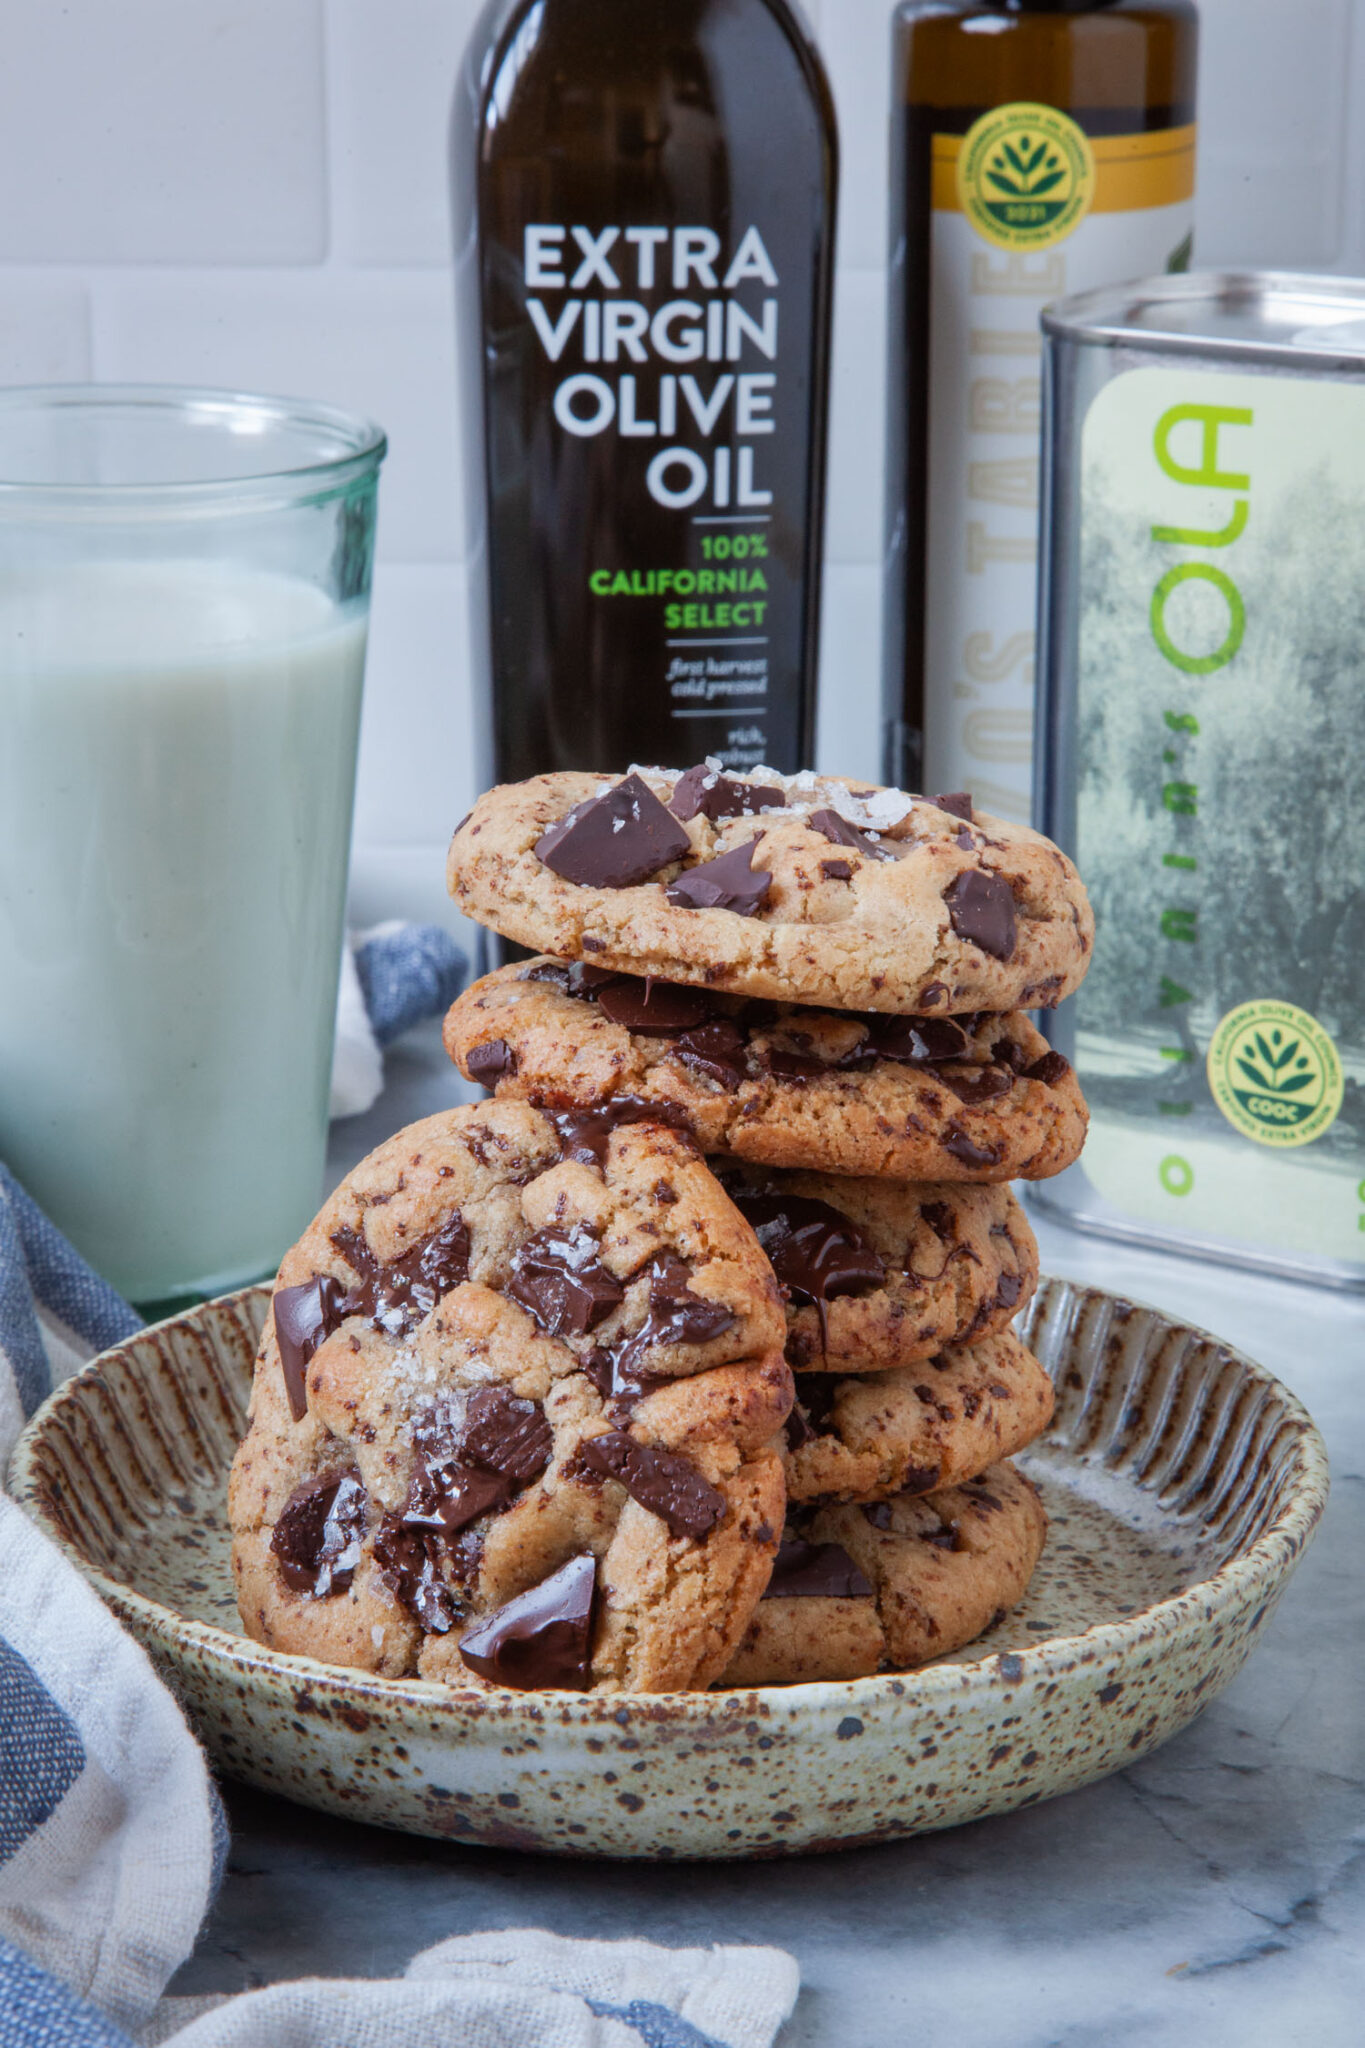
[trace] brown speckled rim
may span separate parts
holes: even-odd
[[[1223,1618],[1243,1613],[1259,1599],[1267,1612],[1316,1529],[1326,1503],[1330,1475],[1323,1441],[1303,1405],[1268,1371],[1194,1325],[1175,1324],[1143,1304],[1056,1279],[1045,1280],[1019,1327],[1026,1342],[1059,1318],[1071,1323],[1102,1313],[1117,1322],[1148,1315],[1166,1333],[1210,1345],[1259,1392],[1253,1424],[1274,1431],[1259,1448],[1258,1463],[1280,1460],[1276,1502],[1266,1524],[1213,1575],[1126,1618],[975,1661],[944,1661],[912,1673],[725,1692],[625,1695],[529,1694],[456,1689],[431,1681],[386,1679],[276,1651],[214,1626],[189,1620],[116,1580],[90,1561],[65,1533],[46,1500],[36,1467],[47,1435],[82,1398],[105,1364],[171,1329],[189,1327],[213,1310],[245,1313],[262,1322],[271,1293],[268,1287],[247,1288],[157,1325],[92,1361],[52,1395],[25,1428],[10,1462],[10,1492],[142,1641],[158,1641],[221,1663],[283,1699],[304,1691],[320,1702],[333,1698],[341,1714],[371,1705],[377,1717],[403,1704],[463,1720],[506,1715],[513,1703],[519,1716],[572,1729],[666,1719],[702,1733],[756,1718],[800,1723],[805,1730],[845,1738],[862,1732],[858,1709],[883,1709],[908,1697],[928,1709],[1007,1688],[1044,1686],[1141,1643],[1149,1656],[1192,1631],[1215,1634]],[[1244,1455],[1254,1427],[1250,1419],[1242,1429]]]

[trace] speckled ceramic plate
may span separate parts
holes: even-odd
[[[430,1682],[381,1680],[262,1648],[240,1634],[228,1565],[225,1483],[240,1432],[267,1289],[248,1290],[177,1317],[109,1352],[65,1385],[36,1416],[14,1454],[11,1487],[153,1655],[224,1772],[310,1804],[386,1826],[473,1842],[591,1855],[670,1857],[756,1856],[832,1847],[927,1831],[1036,1802],[1125,1766],[1184,1726],[1238,1670],[1311,1537],[1327,1496],[1326,1454],[1308,1415],[1275,1378],[1213,1338],[1123,1300],[1056,1280],[1045,1282],[1021,1327],[1058,1383],[1057,1417],[1049,1436],[1021,1460],[1040,1487],[1052,1522],[1049,1543],[1025,1604],[966,1651],[911,1675],[738,1692],[627,1698],[456,1692]]]

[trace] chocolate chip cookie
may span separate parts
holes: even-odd
[[[720,1683],[725,1688],[852,1678],[884,1670],[911,1670],[970,1643],[1021,1600],[1043,1549],[1048,1522],[1031,1482],[1006,1461],[972,1481],[928,1496],[905,1496],[870,1506],[838,1506],[792,1517],[764,1598]]]
[[[692,1131],[704,1150],[765,1164],[850,1175],[987,1184],[1055,1175],[1076,1160],[1089,1117],[1074,1072],[1021,1012],[919,1018],[842,1012],[735,996],[544,957],[498,970],[472,985],[447,1013],[445,1047],[467,1077],[506,1094],[557,1107],[587,1108],[621,1098],[672,1118]]]
[[[239,1605],[247,1633],[278,1648],[389,1675],[416,1673],[458,1683],[654,1691],[707,1684],[723,1667],[767,1580],[785,1502],[779,1451],[772,1446],[793,1396],[776,1281],[753,1235],[687,1139],[658,1124],[624,1121],[606,1134],[510,1100],[452,1110],[399,1133],[354,1170],[283,1262],[256,1371],[249,1431],[235,1461],[229,1493]]]
[[[494,789],[481,798],[452,838],[447,885],[463,912],[525,946],[642,975],[780,1001],[892,1013],[950,1014],[1053,1006],[1078,985],[1090,960],[1094,918],[1074,867],[1052,843],[1025,828],[976,813],[967,795],[930,799],[809,774],[732,776],[704,763],[684,773],[642,768],[620,778],[561,772]]]
[[[718,1176],[770,1259],[787,1304],[787,1360],[797,1372],[876,1373],[929,1359],[948,1346],[972,1344],[1006,1326],[1031,1297],[1037,1282],[1037,1247],[1029,1224],[1010,1190],[822,1175],[715,1161]]]
[[[1005,1330],[977,1344],[950,1349],[919,1365],[863,1376],[803,1372],[797,1379],[797,1399],[785,1431],[788,1448],[785,1464],[789,1502],[834,1501],[864,1502],[934,1493],[966,1480],[1026,1447],[1047,1427],[1053,1413],[1054,1389],[1046,1371],[1012,1331]]]

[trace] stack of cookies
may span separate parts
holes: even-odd
[[[925,800],[832,778],[728,775],[713,761],[676,775],[641,769],[622,779],[560,775],[489,793],[454,835],[449,886],[465,912],[542,956],[486,976],[451,1009],[446,1046],[468,1078],[561,1116],[655,1119],[690,1133],[767,1254],[782,1291],[797,1396],[782,1439],[788,1522],[779,1560],[725,1676],[728,1684],[839,1676],[915,1665],[971,1639],[1024,1592],[1046,1527],[1033,1490],[1007,1461],[1047,1425],[1052,1384],[1009,1326],[1037,1283],[1036,1245],[1007,1182],[1057,1173],[1080,1153],[1087,1115],[1073,1072],[1023,1014],[1070,994],[1087,967],[1094,925],[1073,867],[1039,835],[977,816],[965,794]]]
[[[1039,835],[975,814],[966,796],[930,800],[828,778],[730,775],[711,762],[685,772],[548,776],[488,793],[454,834],[448,879],[461,909],[536,954],[483,978],[449,1012],[448,1051],[493,1097],[400,1132],[349,1177],[281,1268],[231,1495],[239,1601],[248,1632],[277,1646],[384,1673],[520,1686],[643,1691],[833,1678],[912,1667],[970,1641],[1022,1595],[1043,1546],[1046,1519],[1031,1485],[1009,1462],[1049,1421],[1052,1385],[1010,1326],[1037,1281],[1036,1246],[1007,1181],[1057,1173],[1079,1154],[1087,1116],[1073,1073],[1022,1014],[1069,994],[1089,961],[1091,914],[1074,868]]]

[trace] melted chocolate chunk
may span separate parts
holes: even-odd
[[[584,1370],[605,1403],[609,1400],[614,1412],[624,1416],[629,1414],[641,1400],[661,1387],[672,1383],[672,1376],[647,1373],[632,1369],[622,1361],[620,1353],[607,1349],[597,1349],[585,1361]]]
[[[275,1291],[272,1304],[276,1337],[286,1391],[293,1421],[301,1421],[307,1413],[306,1367],[317,1349],[340,1325],[345,1316],[345,1290],[341,1282],[324,1274],[304,1283]]]
[[[791,1410],[784,1426],[784,1436],[788,1452],[797,1452],[808,1443],[816,1440],[818,1433],[811,1425],[798,1398]]]
[[[896,856],[890,848],[876,840],[831,809],[821,809],[810,814],[807,823],[833,844],[844,846],[855,850],[867,858],[882,861],[894,860]]]
[[[547,1466],[552,1452],[552,1436],[540,1404],[515,1397],[504,1387],[481,1387],[461,1404],[458,1396],[437,1403],[416,1423],[413,1435],[418,1458],[401,1512],[387,1515],[375,1551],[396,1595],[428,1630],[445,1632],[463,1609],[449,1592],[449,1576],[469,1578],[473,1552],[451,1541],[482,1516],[503,1506]]]
[[[1011,958],[1016,946],[1017,928],[1015,899],[1008,883],[998,876],[979,869],[968,869],[959,874],[943,893],[956,936],[1002,962]]]
[[[445,1633],[455,1618],[450,1595],[436,1563],[436,1547],[424,1533],[407,1529],[398,1517],[385,1513],[374,1538],[373,1555],[382,1580],[404,1608],[429,1632]]]
[[[942,1521],[938,1529],[925,1535],[922,1540],[935,1547],[951,1553],[961,1552],[966,1546],[956,1526],[950,1522]]]
[[[831,1299],[882,1284],[886,1265],[859,1229],[845,1215],[823,1201],[796,1195],[752,1193],[741,1186],[733,1191],[732,1198],[757,1235],[779,1281],[793,1301],[820,1306]]]
[[[920,1207],[920,1215],[942,1243],[950,1242],[955,1236],[953,1211],[949,1205],[944,1203],[922,1203]]]
[[[930,800],[933,806],[954,816],[969,824],[973,822],[973,805],[971,796],[967,791],[936,795]]]
[[[902,1494],[917,1497],[934,1491],[941,1481],[941,1465],[919,1465],[912,1462],[907,1464],[902,1478]]]
[[[920,993],[919,1001],[922,1009],[936,1008],[947,1000],[949,992],[946,984],[939,981],[935,981],[926,985]]]
[[[639,777],[631,774],[600,796],[578,806],[540,838],[533,849],[538,859],[562,878],[582,886],[617,889],[636,885],[690,851],[689,837]]]
[[[865,1045],[879,1058],[916,1065],[932,1065],[965,1059],[970,1056],[972,1019],[872,1015],[868,1020],[869,1032]]]
[[[506,1293],[528,1310],[550,1337],[582,1336],[603,1320],[624,1298],[624,1288],[599,1261],[599,1237],[582,1225],[567,1233],[550,1227],[531,1236],[514,1254]]]
[[[546,961],[526,969],[516,978],[520,981],[542,983],[556,987],[562,994],[572,993],[570,980],[571,968],[565,963]]]
[[[502,1077],[514,1073],[516,1069],[515,1055],[505,1040],[498,1038],[486,1042],[471,1049],[465,1059],[470,1078],[490,1088]]]
[[[786,1537],[781,1544],[764,1599],[814,1597],[873,1598],[873,1587],[846,1550],[835,1543],[812,1544],[798,1537]]]
[[[522,981],[546,983],[555,987],[562,993],[578,997],[591,999],[600,987],[617,978],[613,971],[578,962],[542,961],[524,970],[517,978]]]
[[[591,1111],[546,1111],[560,1138],[562,1157],[602,1169],[605,1165],[610,1135],[621,1122],[632,1120],[613,1113],[615,1105],[607,1104]]]
[[[639,1363],[648,1351],[660,1345],[703,1344],[726,1333],[738,1319],[724,1304],[695,1295],[689,1288],[692,1269],[673,1252],[658,1254],[648,1268],[650,1279],[647,1315],[638,1332],[615,1349],[614,1372],[618,1365],[623,1377],[637,1378]]]
[[[592,1469],[619,1482],[635,1501],[664,1521],[672,1535],[700,1540],[723,1518],[726,1505],[724,1494],[705,1480],[691,1460],[679,1454],[640,1444],[624,1432],[615,1431],[588,1439],[581,1447],[580,1457]]]
[[[350,1290],[332,1276],[321,1275],[299,1286],[277,1291],[274,1300],[275,1326],[285,1384],[293,1418],[300,1421],[307,1411],[306,1367],[319,1346],[349,1315],[361,1315],[395,1338],[405,1335],[424,1319],[444,1293],[461,1284],[468,1276],[469,1233],[457,1211],[443,1226],[388,1264],[380,1264],[362,1233],[345,1226],[332,1234],[332,1243],[362,1277]]]
[[[588,799],[573,807],[557,822],[549,826],[534,845],[533,851],[542,864],[549,865],[548,858],[569,836],[573,829],[593,807],[595,800]]]
[[[332,1234],[331,1242],[361,1276],[359,1284],[346,1292],[342,1313],[362,1315],[393,1337],[402,1337],[423,1321],[443,1295],[463,1283],[468,1277],[470,1235],[459,1213],[455,1211],[440,1228],[385,1265],[376,1258],[363,1233],[344,1227]]]
[[[1009,1067],[992,1064],[969,1068],[957,1073],[946,1070],[939,1072],[935,1077],[967,1107],[978,1107],[1008,1094],[1014,1085],[1016,1076]]]
[[[373,1554],[382,1578],[396,1599],[428,1633],[446,1634],[467,1612],[469,1588],[477,1574],[482,1547],[477,1534],[467,1534],[455,1543],[442,1531],[410,1526],[393,1514],[385,1514],[373,1541]]]
[[[1040,1082],[1049,1087],[1056,1087],[1071,1071],[1070,1064],[1064,1056],[1055,1051],[1049,1051],[1022,1069],[1023,1078]]]
[[[278,1561],[281,1577],[291,1589],[322,1599],[345,1591],[352,1582],[366,1531],[368,1496],[357,1472],[344,1472],[320,1476],[294,1489],[276,1521],[269,1548]]]
[[[1022,1074],[1029,1063],[1029,1054],[1016,1040],[1002,1037],[991,1046],[991,1058],[996,1064],[1008,1067],[1016,1076]]]
[[[558,1689],[587,1690],[591,1684],[590,1645],[596,1577],[596,1559],[586,1552],[574,1558],[535,1587],[508,1602],[465,1632],[458,1648],[463,1662],[473,1671],[491,1681],[518,1689]]]
[[[756,916],[768,892],[772,879],[771,871],[752,869],[753,850],[760,841],[755,839],[717,858],[684,871],[666,889],[667,900],[674,907],[724,909],[743,916]]]
[[[853,873],[852,865],[845,860],[832,858],[820,861],[821,874],[827,879],[842,880],[850,880]]]
[[[1004,1155],[1003,1141],[981,1146],[959,1125],[954,1123],[949,1125],[941,1142],[945,1150],[965,1165],[976,1168],[996,1166]]]
[[[888,1532],[891,1528],[891,1504],[885,1501],[863,1505],[862,1510],[864,1518],[870,1526],[881,1532]]]
[[[503,1506],[511,1496],[510,1482],[499,1473],[476,1469],[453,1458],[435,1462],[424,1462],[415,1469],[398,1521],[408,1530],[432,1529],[454,1536],[492,1508]]]
[[[733,1092],[745,1077],[744,1056],[746,1039],[737,1026],[730,1021],[717,1021],[680,1034],[670,1049],[672,1056],[690,1070],[715,1081],[728,1092]]]
[[[468,1397],[460,1439],[463,1456],[478,1467],[502,1475],[520,1487],[539,1476],[549,1462],[553,1451],[553,1433],[540,1403],[513,1395],[506,1387],[488,1386],[476,1388]]]
[[[600,1009],[612,1021],[636,1033],[648,1036],[666,1036],[708,1023],[715,1015],[714,1006],[703,991],[666,982],[621,975],[602,987],[596,996]]]
[[[691,1137],[691,1125],[680,1106],[664,1101],[650,1102],[634,1096],[614,1097],[590,1110],[545,1111],[560,1137],[563,1157],[602,1169],[605,1165],[610,1137],[613,1131],[624,1125],[646,1123],[661,1124]]]
[[[780,788],[746,783],[730,778],[703,763],[686,770],[675,784],[667,808],[682,823],[702,814],[714,823],[735,816],[755,814],[765,809],[786,807],[785,794]]]
[[[797,1398],[812,1436],[828,1434],[833,1412],[836,1391],[843,1382],[843,1377],[837,1373],[801,1371],[796,1380]]]
[[[1023,1279],[1018,1274],[1000,1274],[995,1291],[996,1304],[1001,1307],[1012,1307],[1018,1302],[1023,1286]]]
[[[780,1048],[766,1047],[759,1050],[760,1063],[775,1079],[798,1083],[821,1078],[837,1071],[839,1062],[825,1062],[813,1056],[791,1052]]]

